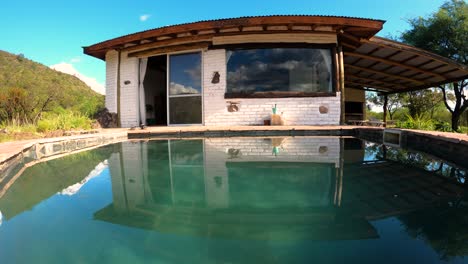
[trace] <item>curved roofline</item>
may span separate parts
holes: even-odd
[[[154,41],[155,38],[164,36],[177,37],[176,34],[188,33],[195,34],[199,31],[208,30],[215,30],[219,33],[220,29],[262,26],[308,26],[312,25],[317,26],[332,26],[337,31],[346,28],[358,28],[355,33],[359,37],[369,38],[373,36],[382,29],[384,20],[371,19],[365,18],[341,16],[307,15],[270,15],[266,16],[247,16],[232,18],[205,20],[161,27],[142,31],[118,37],[95,44],[84,48],[84,53],[102,59],[107,50],[118,48],[130,43],[135,44],[139,44],[144,40],[150,40]],[[243,34],[240,29],[239,34]]]

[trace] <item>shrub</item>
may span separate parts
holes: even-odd
[[[59,130],[68,130],[85,129],[83,130],[91,129],[93,121],[86,116],[80,113],[75,112],[67,110],[60,113],[45,113],[42,118],[38,121],[37,126],[37,130],[40,132],[47,132]]]
[[[430,119],[425,118],[421,115],[418,115],[414,118],[409,115],[407,115],[407,120],[405,121],[401,121],[397,122],[396,126],[402,128],[410,129],[427,130],[434,130],[435,127],[433,121]]]
[[[452,132],[452,128],[450,123],[448,122],[435,121],[434,126],[435,130],[439,131],[448,132]]]

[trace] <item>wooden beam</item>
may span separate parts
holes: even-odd
[[[340,119],[340,123],[341,125],[345,125],[345,81],[344,64],[344,60],[343,49],[341,45],[339,45],[337,49],[339,61],[339,73],[340,93],[340,100],[341,108]]]
[[[434,71],[438,69],[445,67],[447,67],[447,64],[443,64],[439,65],[429,69],[427,70]]]
[[[341,42],[341,45],[352,49],[353,50],[357,49],[358,48],[360,47],[358,46],[356,46],[352,44],[344,42]]]
[[[445,57],[436,54],[408,45],[380,37],[374,36],[368,40],[363,38],[362,42],[376,45],[380,45],[386,48],[401,50],[420,56],[434,60],[447,65],[450,64],[455,64],[463,70],[468,71],[467,66],[458,63]]]
[[[454,72],[461,70],[462,69],[455,68],[453,69],[451,69],[443,72],[440,74],[446,74]]]
[[[403,89],[399,91],[392,91],[387,93],[387,94],[391,94],[398,93],[414,91],[421,90],[429,88],[433,88],[443,84],[455,82],[463,80],[468,79],[468,74],[466,74],[466,75],[455,78],[447,79],[443,81],[428,83],[426,83],[423,85],[418,86],[409,88],[407,89]]]
[[[146,57],[161,54],[172,52],[188,50],[191,50],[207,48],[211,45],[211,41],[205,41],[203,42],[190,43],[188,44],[175,45],[164,47],[160,47],[141,51],[131,52],[133,53],[128,53],[128,57]]]
[[[214,35],[215,37],[215,34],[204,34],[202,35],[198,35],[182,37],[177,38],[158,41],[153,42],[151,43],[147,43],[136,46],[133,46],[122,49],[122,51],[132,52],[134,51],[147,49],[158,48],[166,46],[168,46],[176,44],[183,44],[193,42],[207,41],[211,40]]]
[[[365,80],[371,82],[378,82],[384,85],[390,85],[395,86],[395,84],[393,83],[389,83],[381,80],[365,77],[363,77],[355,75],[348,73],[347,72],[346,77],[351,77],[353,78]],[[390,86],[389,88],[391,88]]]
[[[84,48],[85,53],[91,55],[95,54],[102,49],[106,51],[120,45],[134,41],[173,34],[178,34],[188,32],[195,30],[199,31],[203,30],[222,29],[237,26],[275,26],[291,24],[296,25],[315,25],[322,26],[345,25],[355,27],[360,27],[367,28],[369,32],[363,32],[365,37],[371,37],[382,28],[384,21],[377,20],[337,17],[307,16],[260,16],[256,17],[243,17],[228,19],[222,19],[196,22],[164,27],[143,31],[109,40]]]
[[[367,59],[369,60],[378,61],[387,64],[400,67],[409,69],[414,71],[423,73],[431,75],[442,78],[446,78],[444,76],[440,75],[440,74],[425,70],[412,66],[404,64],[394,61],[383,58],[372,56],[371,56],[364,54],[352,52],[346,52],[346,55],[349,56]]]
[[[387,110],[388,100],[388,96],[386,93],[384,96],[383,114],[383,126],[386,127],[387,117]]]
[[[401,63],[405,63],[419,57],[419,55],[414,55],[412,56],[411,56],[408,58],[401,61],[399,62]]]
[[[423,62],[417,65],[414,66],[416,67],[421,67],[428,64],[435,62],[435,60],[431,59],[430,60]]]
[[[401,53],[403,51],[396,51],[392,53],[391,54],[384,57],[386,59],[390,59],[392,57],[397,55]],[[370,53],[369,53],[368,55],[374,55]]]
[[[420,84],[424,84],[425,83],[419,80],[409,78],[402,76],[391,74],[375,70],[371,69],[348,64],[345,64],[345,66],[366,72],[372,72],[370,73],[380,74],[385,76],[394,78],[399,79],[406,80],[411,82]]]
[[[332,54],[334,61],[333,66],[334,64],[334,72],[333,70],[334,76],[333,75],[334,79],[333,78],[334,83],[333,83],[335,91],[340,92],[340,86],[339,82],[340,82],[339,78],[340,68],[339,70],[340,65],[339,56],[336,45],[333,47],[332,48]]]
[[[397,88],[393,88],[385,87],[377,85],[371,85],[363,83],[352,81],[346,81],[346,83],[348,83],[360,86],[366,87],[379,89],[381,90],[390,92],[391,91],[398,90]]]

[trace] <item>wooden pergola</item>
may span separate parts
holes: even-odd
[[[448,83],[456,82],[461,80],[468,79],[468,67],[449,59],[406,44],[379,37],[372,37],[368,39],[354,39],[354,45],[349,45],[349,43],[342,43],[344,51],[345,87],[378,92],[384,96],[384,104],[383,108],[384,112],[383,122],[386,123],[388,94],[399,93],[424,89],[435,87]]]

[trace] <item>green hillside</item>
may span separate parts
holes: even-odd
[[[53,70],[46,66],[28,59],[21,55],[16,55],[0,50],[0,122],[8,121],[12,119],[18,119],[22,122],[36,123],[43,113],[59,113],[65,111],[71,111],[88,116],[92,116],[98,109],[103,106],[104,97],[90,89],[87,85],[76,77]]]

